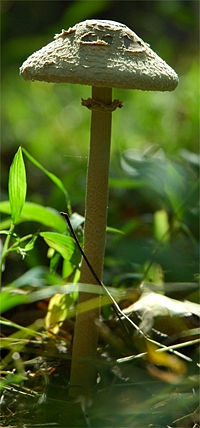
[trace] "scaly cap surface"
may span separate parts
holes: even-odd
[[[174,90],[178,83],[178,77],[174,70],[163,60],[140,38],[131,30],[127,26],[114,21],[104,20],[86,20],[67,30],[62,30],[62,33],[55,35],[54,41],[50,43],[38,51],[32,54],[23,64],[20,69],[20,73],[25,80],[37,80],[49,82],[66,82],[96,86],[101,87],[111,87],[131,89],[168,91]]]

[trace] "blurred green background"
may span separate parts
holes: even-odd
[[[198,91],[198,1],[166,0],[148,1],[77,1],[24,1],[8,0],[1,3],[2,38],[2,156],[2,200],[7,199],[7,183],[9,166],[19,145],[23,146],[47,168],[59,176],[63,181],[70,195],[73,210],[84,215],[84,200],[90,124],[90,113],[80,105],[80,99],[90,97],[90,87],[68,84],[50,84],[38,82],[25,82],[19,75],[19,68],[25,59],[36,50],[52,41],[54,34],[87,18],[110,19],[124,23],[150,44],[153,50],[175,69],[179,76],[179,85],[173,93],[147,92],[132,90],[114,90],[114,97],[123,101],[124,107],[113,113],[110,195],[108,222],[110,226],[124,228],[126,236],[120,239],[109,235],[108,240],[106,263],[107,269],[105,275],[107,281],[114,280],[119,284],[123,275],[134,280],[148,260],[161,264],[167,280],[193,281],[197,270],[197,244],[195,236],[198,222],[197,217],[198,117],[199,96]],[[28,193],[28,200],[51,206],[59,210],[65,210],[64,198],[43,175],[27,163]],[[170,229],[170,246],[155,251],[157,240],[154,229],[155,224],[155,212],[162,209],[166,210]],[[41,262],[40,255],[27,258],[27,264],[31,266]]]

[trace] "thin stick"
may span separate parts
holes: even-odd
[[[169,346],[165,346],[162,348],[156,349],[155,352],[161,352],[172,351],[179,348],[190,346],[192,345],[200,342],[200,339],[195,339],[190,341],[189,341],[173,345]],[[117,363],[121,363],[134,360],[135,359],[140,358],[147,355],[148,353],[149,352],[144,352],[139,354],[121,358],[117,359]],[[177,355],[189,362],[193,362],[191,358],[184,355],[185,354],[179,353],[179,354],[176,352]],[[184,357],[186,358],[183,358]]]

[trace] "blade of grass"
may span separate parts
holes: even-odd
[[[64,185],[60,179],[53,173],[49,171],[34,158],[27,150],[23,148],[23,152],[29,161],[35,166],[39,169],[56,185],[61,191],[64,195],[66,200],[69,213],[71,216],[71,207],[70,202],[69,195]]]
[[[23,159],[21,146],[15,155],[9,171],[9,179],[8,186],[10,206],[11,212],[11,216],[13,224],[16,224],[20,216],[25,202],[26,196],[27,185],[26,180],[26,174],[25,167]]]
[[[38,335],[36,336],[46,337],[46,334],[39,332],[38,329],[39,328],[42,326],[43,326],[43,321],[42,323],[40,319],[38,324],[37,321],[29,327],[26,327],[22,326],[3,317],[0,317],[0,324],[15,328],[25,333],[25,335],[29,335],[33,336],[36,334]]]

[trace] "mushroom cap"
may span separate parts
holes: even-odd
[[[178,77],[174,70],[151,49],[147,44],[125,25],[114,21],[106,20],[92,20],[84,21],[75,25],[67,30],[62,30],[61,34],[56,34],[53,41],[31,55],[22,65],[20,69],[20,73],[25,80],[37,80],[49,82],[66,82],[89,85],[100,87],[111,87],[131,89],[168,91],[174,90],[178,83]]]

